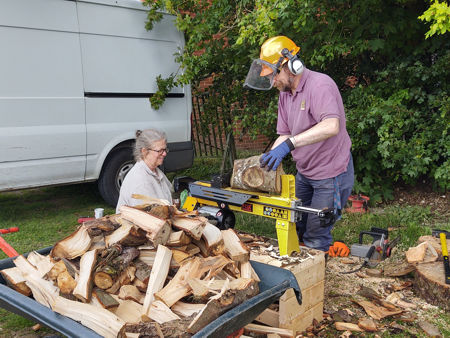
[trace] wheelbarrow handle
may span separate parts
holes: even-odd
[[[5,234],[14,232],[18,232],[19,230],[19,228],[17,227],[10,227],[12,228],[4,229],[0,229],[0,234]]]

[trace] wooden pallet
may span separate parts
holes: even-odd
[[[259,316],[255,320],[269,326],[293,330],[293,337],[297,333],[305,331],[308,326],[312,325],[314,319],[321,322],[323,313],[324,288],[325,282],[325,257],[323,252],[305,247],[310,257],[300,262],[291,264],[282,267],[291,271],[296,277],[302,293],[302,304],[299,305],[292,289],[286,291],[284,295],[279,298],[278,311],[268,308]],[[250,259],[277,266],[280,266],[280,261],[270,256],[256,255],[251,255]]]

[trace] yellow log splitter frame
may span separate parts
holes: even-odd
[[[189,183],[189,190],[190,194],[185,201],[183,208],[189,211],[206,206],[216,207],[225,211],[237,211],[261,216],[275,219],[280,255],[289,255],[295,251],[299,251],[299,243],[296,230],[296,222],[300,220],[302,213],[308,213],[315,214],[320,218],[322,226],[327,226],[333,223],[335,216],[334,209],[315,209],[301,206],[301,201],[296,198],[295,193],[295,179],[293,175],[281,175],[282,189],[280,195],[273,195],[266,193],[230,188],[216,188],[211,186],[211,183],[200,181],[196,181]]]

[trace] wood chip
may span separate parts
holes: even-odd
[[[370,318],[360,318],[357,325],[365,331],[374,332],[378,331],[377,325],[376,324],[374,320]]]
[[[442,336],[438,328],[434,325],[424,320],[422,320],[418,322],[419,325],[426,334],[431,337],[442,337]]]
[[[340,331],[345,331],[349,330],[350,331],[363,332],[363,328],[362,330],[357,324],[342,322],[335,322],[335,328]]]
[[[382,275],[382,270],[378,269],[366,269],[365,273],[369,276],[372,277],[381,277]]]
[[[396,311],[386,309],[385,307],[375,305],[374,303],[367,301],[356,301],[356,303],[363,307],[367,314],[373,318],[374,319],[379,320],[383,318],[397,314],[399,314],[403,312],[404,311],[400,309]]]

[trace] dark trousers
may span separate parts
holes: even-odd
[[[316,180],[308,179],[298,172],[296,176],[296,197],[302,200],[302,205],[311,207],[316,209],[331,208],[335,208],[335,202],[336,194],[340,194],[341,206],[344,207],[347,200],[351,193],[354,182],[354,170],[352,157],[350,154],[350,159],[346,171],[336,177],[320,180]],[[318,216],[311,214],[303,213],[301,221],[297,222],[296,226],[299,240],[309,247],[324,251],[328,251],[329,247],[332,243],[331,231],[334,224],[324,227],[320,226],[320,221]]]

